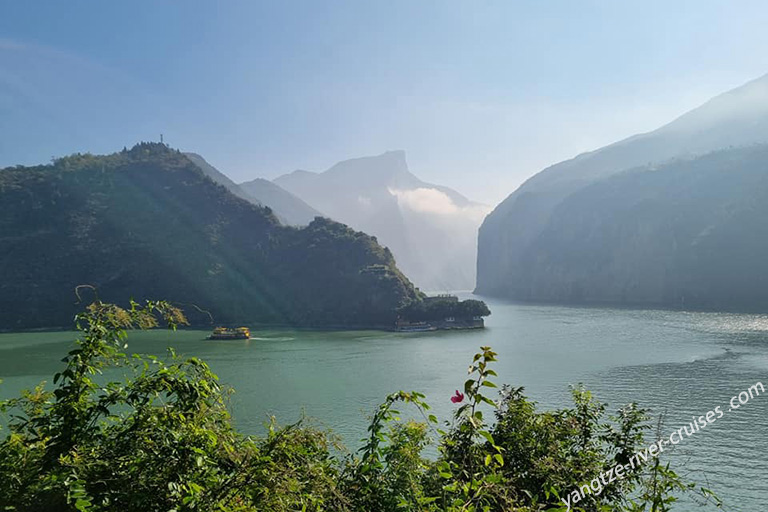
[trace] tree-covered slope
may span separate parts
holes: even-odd
[[[546,230],[551,217],[560,204],[574,193],[600,180],[639,166],[658,165],[675,158],[688,158],[721,149],[768,142],[768,74],[758,79],[716,97],[659,129],[632,137],[554,165],[533,176],[499,205],[485,220],[479,231],[477,265],[477,292],[484,294],[520,298],[527,297],[528,267],[526,261],[539,237]]]
[[[259,178],[240,184],[236,184],[226,175],[213,166],[197,153],[183,153],[188,158],[194,163],[212,180],[230,190],[233,194],[257,205],[269,207],[283,224],[297,226],[304,226],[309,224],[316,216],[325,216],[294,195],[268,180]]]
[[[564,199],[553,211],[540,235],[532,242],[521,258],[521,276],[515,283],[514,296],[526,300],[580,303],[616,303],[661,306],[751,310],[768,308],[768,146],[725,150],[694,158],[676,160],[661,166],[638,168],[597,181]]]
[[[120,301],[131,295],[137,299],[163,297],[183,306],[195,323],[217,322],[258,322],[301,325],[389,325],[396,317],[395,309],[418,297],[412,285],[396,268],[391,253],[369,236],[328,220],[318,219],[303,229],[282,226],[269,209],[242,200],[204,175],[187,157],[160,144],[142,144],[109,156],[77,155],[59,159],[51,165],[0,169],[0,328],[25,328],[47,326],[71,326],[73,314],[78,308],[73,290],[80,284],[95,286],[101,299]]]
[[[199,154],[191,152],[185,152],[184,155],[193,163],[198,166],[203,173],[216,183],[223,186],[235,195],[260,206],[268,206],[252,197],[243,190],[233,181],[227,176],[209,163]]]
[[[271,181],[261,178],[257,178],[240,184],[239,187],[247,194],[261,203],[270,207],[285,224],[299,226],[309,224],[315,217],[324,216],[321,212],[315,209],[299,198]]]

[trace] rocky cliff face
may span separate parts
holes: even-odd
[[[758,178],[764,154],[755,148],[698,158],[708,152],[733,146],[741,147],[768,141],[768,77],[762,78],[722,95],[656,131],[631,138],[553,166],[532,177],[504,201],[485,219],[479,234],[477,293],[527,300],[661,304],[698,303],[705,307],[723,301],[714,297],[715,288],[683,286],[675,274],[685,272],[686,268],[697,268],[701,258],[716,256],[697,253],[705,247],[717,251],[716,247],[680,236],[690,210],[724,229],[725,223],[700,214],[710,209],[725,208],[728,201],[748,201],[728,185],[729,174],[718,174],[709,167],[718,161],[741,184]],[[749,241],[730,237],[731,246],[720,248],[721,265],[727,266],[730,248],[744,246]],[[705,275],[693,273],[686,278],[708,282]],[[665,223],[650,222],[654,215],[664,215]],[[746,234],[732,225],[733,232]],[[751,178],[738,174],[749,171]],[[747,296],[737,299],[747,304]],[[685,205],[681,198],[691,199]]]

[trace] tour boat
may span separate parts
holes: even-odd
[[[232,328],[216,327],[211,335],[207,339],[216,340],[250,339],[250,330],[245,327]]]

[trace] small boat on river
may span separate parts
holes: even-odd
[[[231,328],[221,327],[216,327],[213,331],[211,335],[207,336],[209,340],[238,340],[243,339],[247,340],[250,339],[250,330],[246,327]]]

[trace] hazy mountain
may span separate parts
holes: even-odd
[[[209,177],[229,190],[236,195],[257,205],[266,206],[272,210],[281,222],[288,225],[307,225],[317,216],[324,216],[312,208],[300,199],[268,180],[258,179],[238,185],[223,173],[210,164],[200,155],[188,152],[183,154],[194,163]]]
[[[750,310],[768,308],[768,145],[718,151],[691,159],[681,159],[653,168],[630,170],[595,182],[564,199],[552,213],[546,227],[532,244],[524,264],[526,291],[525,299],[540,301],[637,304],[655,306]]]
[[[477,292],[528,300],[599,301],[671,304],[688,294],[688,303],[711,304],[715,299],[703,291],[687,293],[669,273],[683,271],[677,266],[665,267],[666,275],[660,275],[661,267],[648,266],[653,262],[672,265],[671,261],[691,261],[677,259],[690,247],[680,245],[692,241],[679,234],[685,216],[681,209],[686,198],[695,196],[699,202],[684,207],[705,211],[709,199],[711,208],[723,207],[725,201],[749,200],[710,188],[727,180],[727,175],[712,174],[711,166],[718,162],[734,173],[748,170],[740,167],[741,158],[752,174],[761,166],[762,151],[751,149],[698,159],[694,157],[723,148],[768,142],[768,80],[766,76],[719,96],[657,130],[636,136],[550,167],[531,178],[496,208],[484,221],[479,234]],[[663,215],[666,220],[670,245],[663,250],[647,238],[650,233],[663,237],[656,227],[642,223],[643,215]],[[602,265],[602,272],[612,272],[613,284],[578,265]],[[660,188],[667,180],[675,180],[678,198]],[[710,170],[706,177],[697,175],[697,166]],[[634,208],[632,217],[620,215],[627,208]],[[731,248],[722,247],[720,253],[725,259]],[[635,186],[648,193],[641,200]],[[642,284],[632,284],[631,276],[644,280]],[[646,286],[656,286],[653,292],[640,290]],[[729,242],[737,244],[748,242],[734,238]],[[693,253],[704,247],[698,241]],[[574,246],[560,244],[566,239]],[[621,294],[615,289],[623,286]]]
[[[325,215],[313,208],[302,200],[271,181],[260,178],[242,183],[238,186],[249,196],[265,205],[269,206],[285,224],[300,226],[309,224],[316,217]]]
[[[404,151],[390,151],[378,156],[359,158],[343,161],[323,172],[296,171],[275,179],[276,183],[332,218],[373,235],[393,252],[399,266],[421,288],[430,290],[471,289],[474,284],[475,257],[477,229],[487,209],[449,188],[424,182],[409,171]]]
[[[160,144],[140,144],[129,150],[107,156],[75,155],[57,160],[51,165],[0,169],[0,268],[4,269],[0,287],[0,328],[54,326],[71,327],[73,315],[78,309],[73,291],[78,284],[94,285],[102,299],[123,302],[129,298],[165,298],[182,306],[195,322],[210,323],[209,312],[216,323],[257,322],[302,325],[392,325],[397,308],[418,298],[414,288],[396,267],[390,252],[376,243],[374,238],[327,219],[317,219],[304,229],[282,226],[270,211],[239,198],[204,175],[187,157]]]

